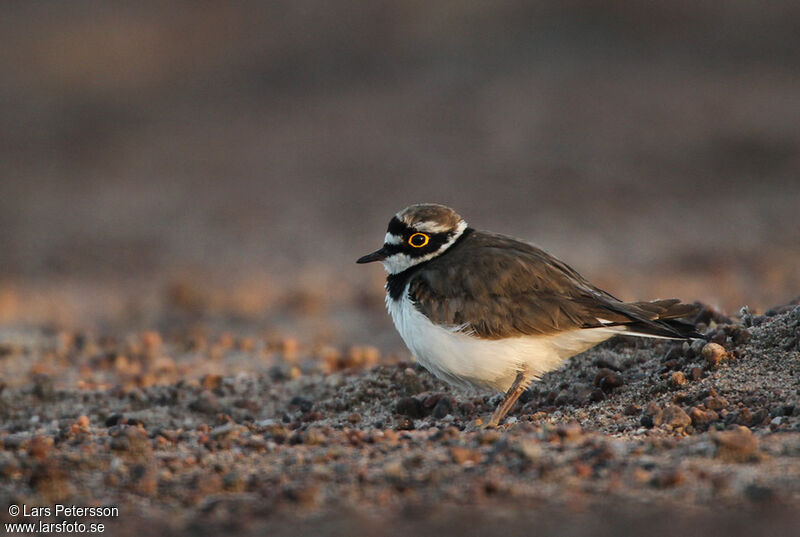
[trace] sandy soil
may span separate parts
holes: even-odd
[[[500,523],[516,534],[541,526],[541,532],[587,531],[599,516],[612,533],[645,518],[659,531],[707,526],[744,536],[766,512],[779,533],[796,523],[800,497],[800,307],[790,305],[768,313],[729,319],[708,308],[699,319],[713,343],[676,344],[624,339],[608,342],[573,359],[535,384],[499,431],[479,427],[499,398],[453,391],[420,368],[367,346],[341,349],[295,341],[184,332],[166,337],[151,331],[124,339],[42,330],[2,331],[2,379],[13,379],[1,392],[0,467],[4,477],[0,495],[3,504],[34,505],[119,505],[120,517],[104,520],[115,534],[134,534],[145,526],[165,535],[190,530],[200,534],[272,532],[290,534],[300,521],[316,531],[343,532],[363,525],[375,534],[409,529],[486,529]]]

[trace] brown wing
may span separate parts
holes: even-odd
[[[493,339],[525,335],[544,335],[572,329],[599,327],[605,325],[625,325],[633,323],[647,327],[656,335],[680,335],[667,324],[656,319],[668,319],[673,310],[684,315],[677,300],[627,304],[593,286],[567,265],[534,246],[505,236],[475,231],[443,255],[431,261],[413,277],[410,283],[410,293],[418,309],[437,324],[460,327],[480,337]]]

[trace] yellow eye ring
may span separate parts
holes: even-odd
[[[425,246],[429,243],[429,236],[423,233],[414,233],[409,237],[408,242],[412,247],[417,248],[421,248]],[[421,241],[417,238],[422,237]]]

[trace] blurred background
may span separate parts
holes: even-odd
[[[520,1],[483,2],[358,0],[338,2],[294,0],[285,2],[109,3],[97,1],[3,3],[0,17],[0,320],[8,325],[34,323],[86,329],[170,328],[177,318],[214,323],[236,330],[288,331],[302,337],[332,341],[354,340],[392,348],[402,346],[383,311],[382,268],[356,266],[353,260],[379,246],[391,214],[412,202],[441,202],[455,207],[472,225],[528,239],[544,247],[623,300],[674,296],[710,303],[732,313],[745,304],[762,311],[800,295],[800,3],[789,1],[666,2]]]

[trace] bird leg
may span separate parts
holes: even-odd
[[[511,409],[521,395],[529,386],[533,379],[529,372],[528,366],[525,366],[522,370],[518,372],[515,380],[507,392],[502,402],[495,410],[486,426],[488,428],[497,427],[501,421]]]

